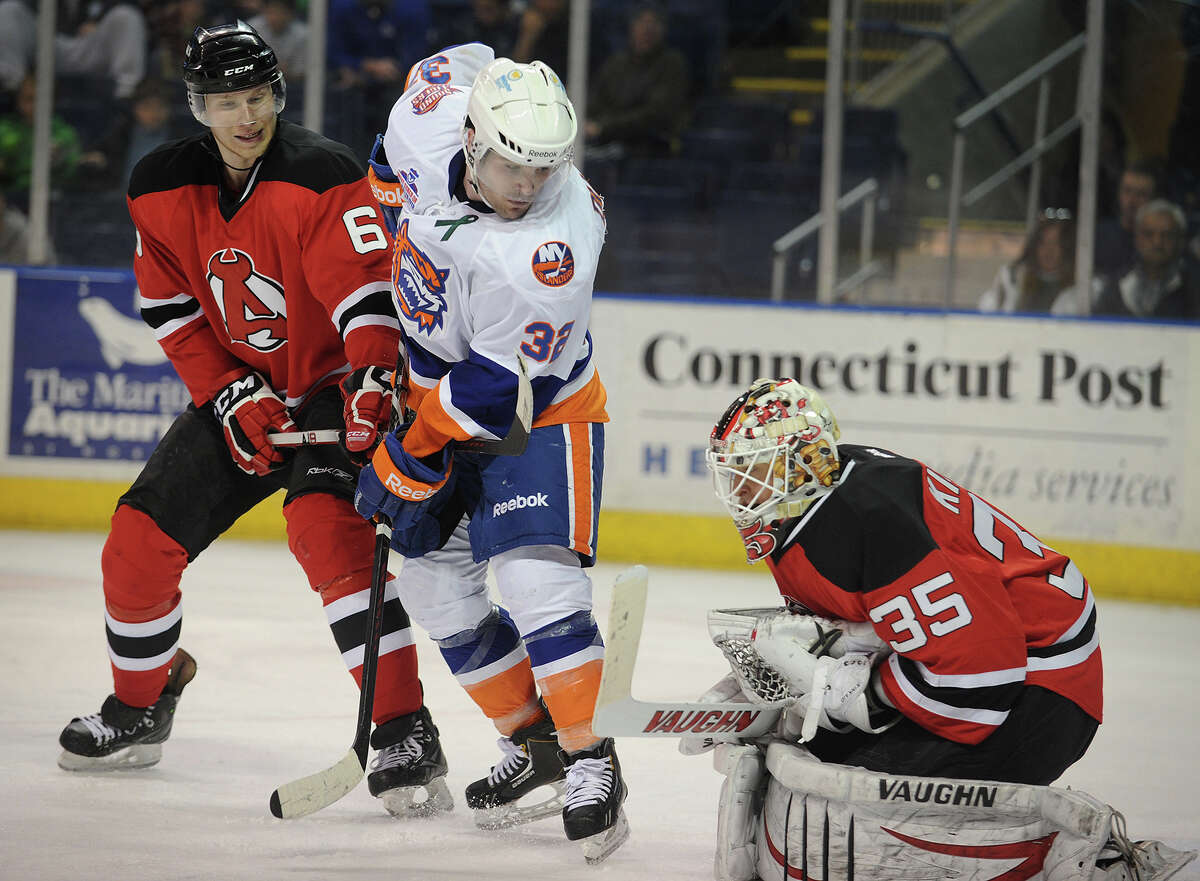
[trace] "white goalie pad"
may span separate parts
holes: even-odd
[[[714,877],[720,881],[753,881],[756,877],[756,857],[755,830],[761,808],[761,792],[765,782],[765,750],[755,745],[719,744],[714,753],[714,768],[726,778],[722,785],[718,809],[717,839],[718,844],[714,860]]]
[[[819,761],[801,747],[776,741],[768,747],[765,764],[769,775],[763,808],[755,827],[757,876],[766,881],[786,881],[790,878],[851,879],[888,879],[892,881],[923,881],[933,878],[979,881],[998,878],[1044,881],[1091,881],[1098,855],[1109,837],[1113,809],[1082,792],[1042,786],[884,774]]]

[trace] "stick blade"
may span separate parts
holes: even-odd
[[[604,708],[619,704],[630,697],[632,680],[645,617],[645,608],[648,591],[648,571],[645,566],[636,565],[622,572],[614,583],[609,619],[609,632],[605,644],[605,655],[601,682],[597,696],[595,722],[601,725]]]
[[[352,749],[340,761],[331,767],[312,775],[284,784],[272,793],[270,800],[270,811],[276,818],[289,819],[302,817],[322,809],[342,798],[356,787],[363,777],[364,767],[356,750]]]
[[[614,584],[602,675],[591,726],[597,735],[619,737],[661,737],[702,736],[717,740],[745,740],[768,733],[781,715],[778,708],[738,702],[705,703],[697,702],[639,701],[631,695],[631,685],[644,623],[648,584],[648,570],[641,565],[632,567],[619,575]]]

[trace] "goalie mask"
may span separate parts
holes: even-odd
[[[561,81],[550,67],[538,60],[524,65],[505,58],[498,58],[483,68],[473,83],[462,135],[464,152],[471,181],[487,203],[503,217],[514,219],[524,214],[552,176],[569,165],[577,132],[577,122],[574,110]]]
[[[764,531],[775,521],[801,515],[814,501],[831,491],[838,478],[840,465],[836,443],[841,434],[831,410],[818,394],[793,379],[756,379],[749,390],[732,403],[711,432],[706,462],[713,476],[715,494],[727,509],[743,537],[749,562],[754,562],[771,552],[775,543],[763,540]]]

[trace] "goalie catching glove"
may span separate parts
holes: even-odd
[[[802,715],[801,741],[811,740],[818,726],[841,733],[851,727],[876,734],[894,725],[899,715],[887,703],[874,672],[875,662],[891,651],[866,623],[836,621],[809,614],[798,614],[786,609],[711,610],[709,614],[710,636],[729,662],[734,676],[747,698],[758,704],[789,707],[789,715]]]
[[[403,410],[395,381],[395,370],[386,367],[368,366],[359,368],[342,379],[340,386],[344,401],[344,420],[345,426],[344,447],[353,460],[365,464],[379,437],[390,430]]]
[[[253,475],[264,476],[284,462],[284,455],[272,445],[267,433],[296,431],[296,426],[288,414],[283,401],[276,396],[262,375],[252,371],[227,384],[212,400],[214,415],[221,423],[225,439],[235,463],[242,471]]]

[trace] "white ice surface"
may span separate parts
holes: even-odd
[[[112,687],[104,639],[99,558],[104,536],[0,532],[0,879],[130,879],[322,879],[468,879],[528,881],[710,878],[719,778],[708,756],[679,756],[673,740],[624,739],[618,747],[631,792],[626,806],[633,838],[604,864],[589,868],[554,818],[502,833],[476,831],[461,798],[463,788],[496,761],[495,732],[449,675],[438,653],[420,632],[417,641],[426,693],[448,756],[456,811],[442,818],[401,823],[386,816],[363,784],[340,802],[308,818],[284,822],[269,816],[268,799],[275,786],[333,764],[344,755],[352,737],[358,695],[333,645],[318,601],[283,545],[218,541],[185,573],[183,645],[198,659],[199,673],[184,695],[161,764],[151,769],[102,775],[69,774],[56,768],[57,734],[70,717],[96,711]],[[1125,814],[1132,838],[1157,837],[1175,846],[1200,847],[1200,610],[1101,601],[1099,618],[1106,671],[1106,718],[1089,753],[1059,781],[1107,801]],[[729,574],[654,568],[651,572],[649,610],[634,688],[636,696],[690,700],[726,672],[720,655],[707,640],[705,614],[709,607],[775,605],[777,598],[765,568]],[[622,567],[611,563],[594,569],[596,616],[606,630],[611,583]],[[1200,879],[1195,862],[1178,878]]]

